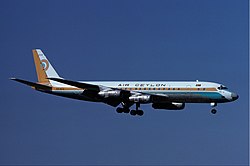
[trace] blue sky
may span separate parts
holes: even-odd
[[[244,165],[248,164],[248,83],[248,0],[204,0],[114,1],[107,0],[103,1],[46,1],[27,1],[0,1],[0,34],[0,54],[2,58],[1,72],[0,127],[0,164],[154,164],[171,165],[175,164],[186,165],[191,164]],[[115,108],[102,104],[97,104],[63,98],[37,92],[20,84],[7,80],[13,76],[29,80],[36,81],[36,75],[31,50],[35,48],[41,48],[61,76],[69,79],[78,80],[195,80],[213,81],[225,84],[230,90],[238,93],[240,97],[236,102],[221,104],[217,107],[218,112],[216,116],[210,115],[210,104],[187,104],[184,111],[156,111],[149,105],[142,105],[145,112],[144,117],[134,117],[124,114],[116,114]]]

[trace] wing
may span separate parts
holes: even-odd
[[[68,80],[57,78],[47,78],[50,80],[56,81],[62,83],[73,86],[79,88],[84,89],[84,95],[87,95],[89,97],[94,97],[92,98],[99,97],[97,92],[100,92],[102,90],[110,90],[114,89],[112,88],[101,86],[85,83],[78,82],[74,81]],[[122,99],[121,98],[111,97],[106,97],[108,98],[104,98],[101,100],[102,102],[114,107],[118,106],[122,101]],[[90,94],[92,95],[89,95]]]
[[[108,87],[95,85],[91,84],[78,82],[74,81],[67,80],[59,78],[47,78],[51,80],[52,80],[69,85],[83,89],[84,89],[87,91],[93,91],[97,92],[94,94],[98,94],[98,92],[103,91],[103,90],[107,92],[110,91],[118,91],[120,95],[119,97],[115,96],[111,96],[103,99],[102,101],[107,104],[115,107],[119,105],[120,103],[124,101],[129,102],[129,97],[132,96],[140,96],[145,95],[150,96],[151,102],[162,102],[169,101],[169,97],[167,95],[159,94],[151,94],[138,91],[134,91],[124,90],[117,88]]]

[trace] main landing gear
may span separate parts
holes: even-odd
[[[136,103],[136,110],[132,110],[131,109],[130,114],[134,116],[137,115],[141,116],[145,113],[141,110],[139,110],[140,104],[141,103]]]
[[[123,108],[119,107],[116,109],[117,113],[129,113],[130,112],[129,108]]]
[[[133,116],[137,115],[141,116],[145,113],[141,110],[139,110],[140,104],[141,103],[136,103],[136,109],[134,110],[129,111],[131,110],[127,107],[122,107],[124,108],[119,107],[116,109],[117,113],[129,113]]]

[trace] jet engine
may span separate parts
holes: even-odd
[[[148,95],[139,95],[137,96],[131,96],[129,97],[129,101],[133,102],[146,103],[150,102],[150,96]]]
[[[127,98],[132,95],[129,93],[131,92],[126,91],[114,90],[111,90],[107,91],[101,91],[97,94],[100,96],[104,98],[113,97]]]
[[[180,110],[184,109],[185,105],[185,103],[153,103],[152,106],[154,109],[160,109],[175,110]]]
[[[101,91],[97,94],[100,96],[105,98],[110,97],[120,97],[121,95],[121,91],[117,90],[114,90],[110,91]]]

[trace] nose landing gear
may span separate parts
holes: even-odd
[[[211,110],[212,115],[213,114],[216,114],[217,112],[218,111],[214,108]],[[210,103],[211,107],[215,107],[217,106],[217,103]]]

